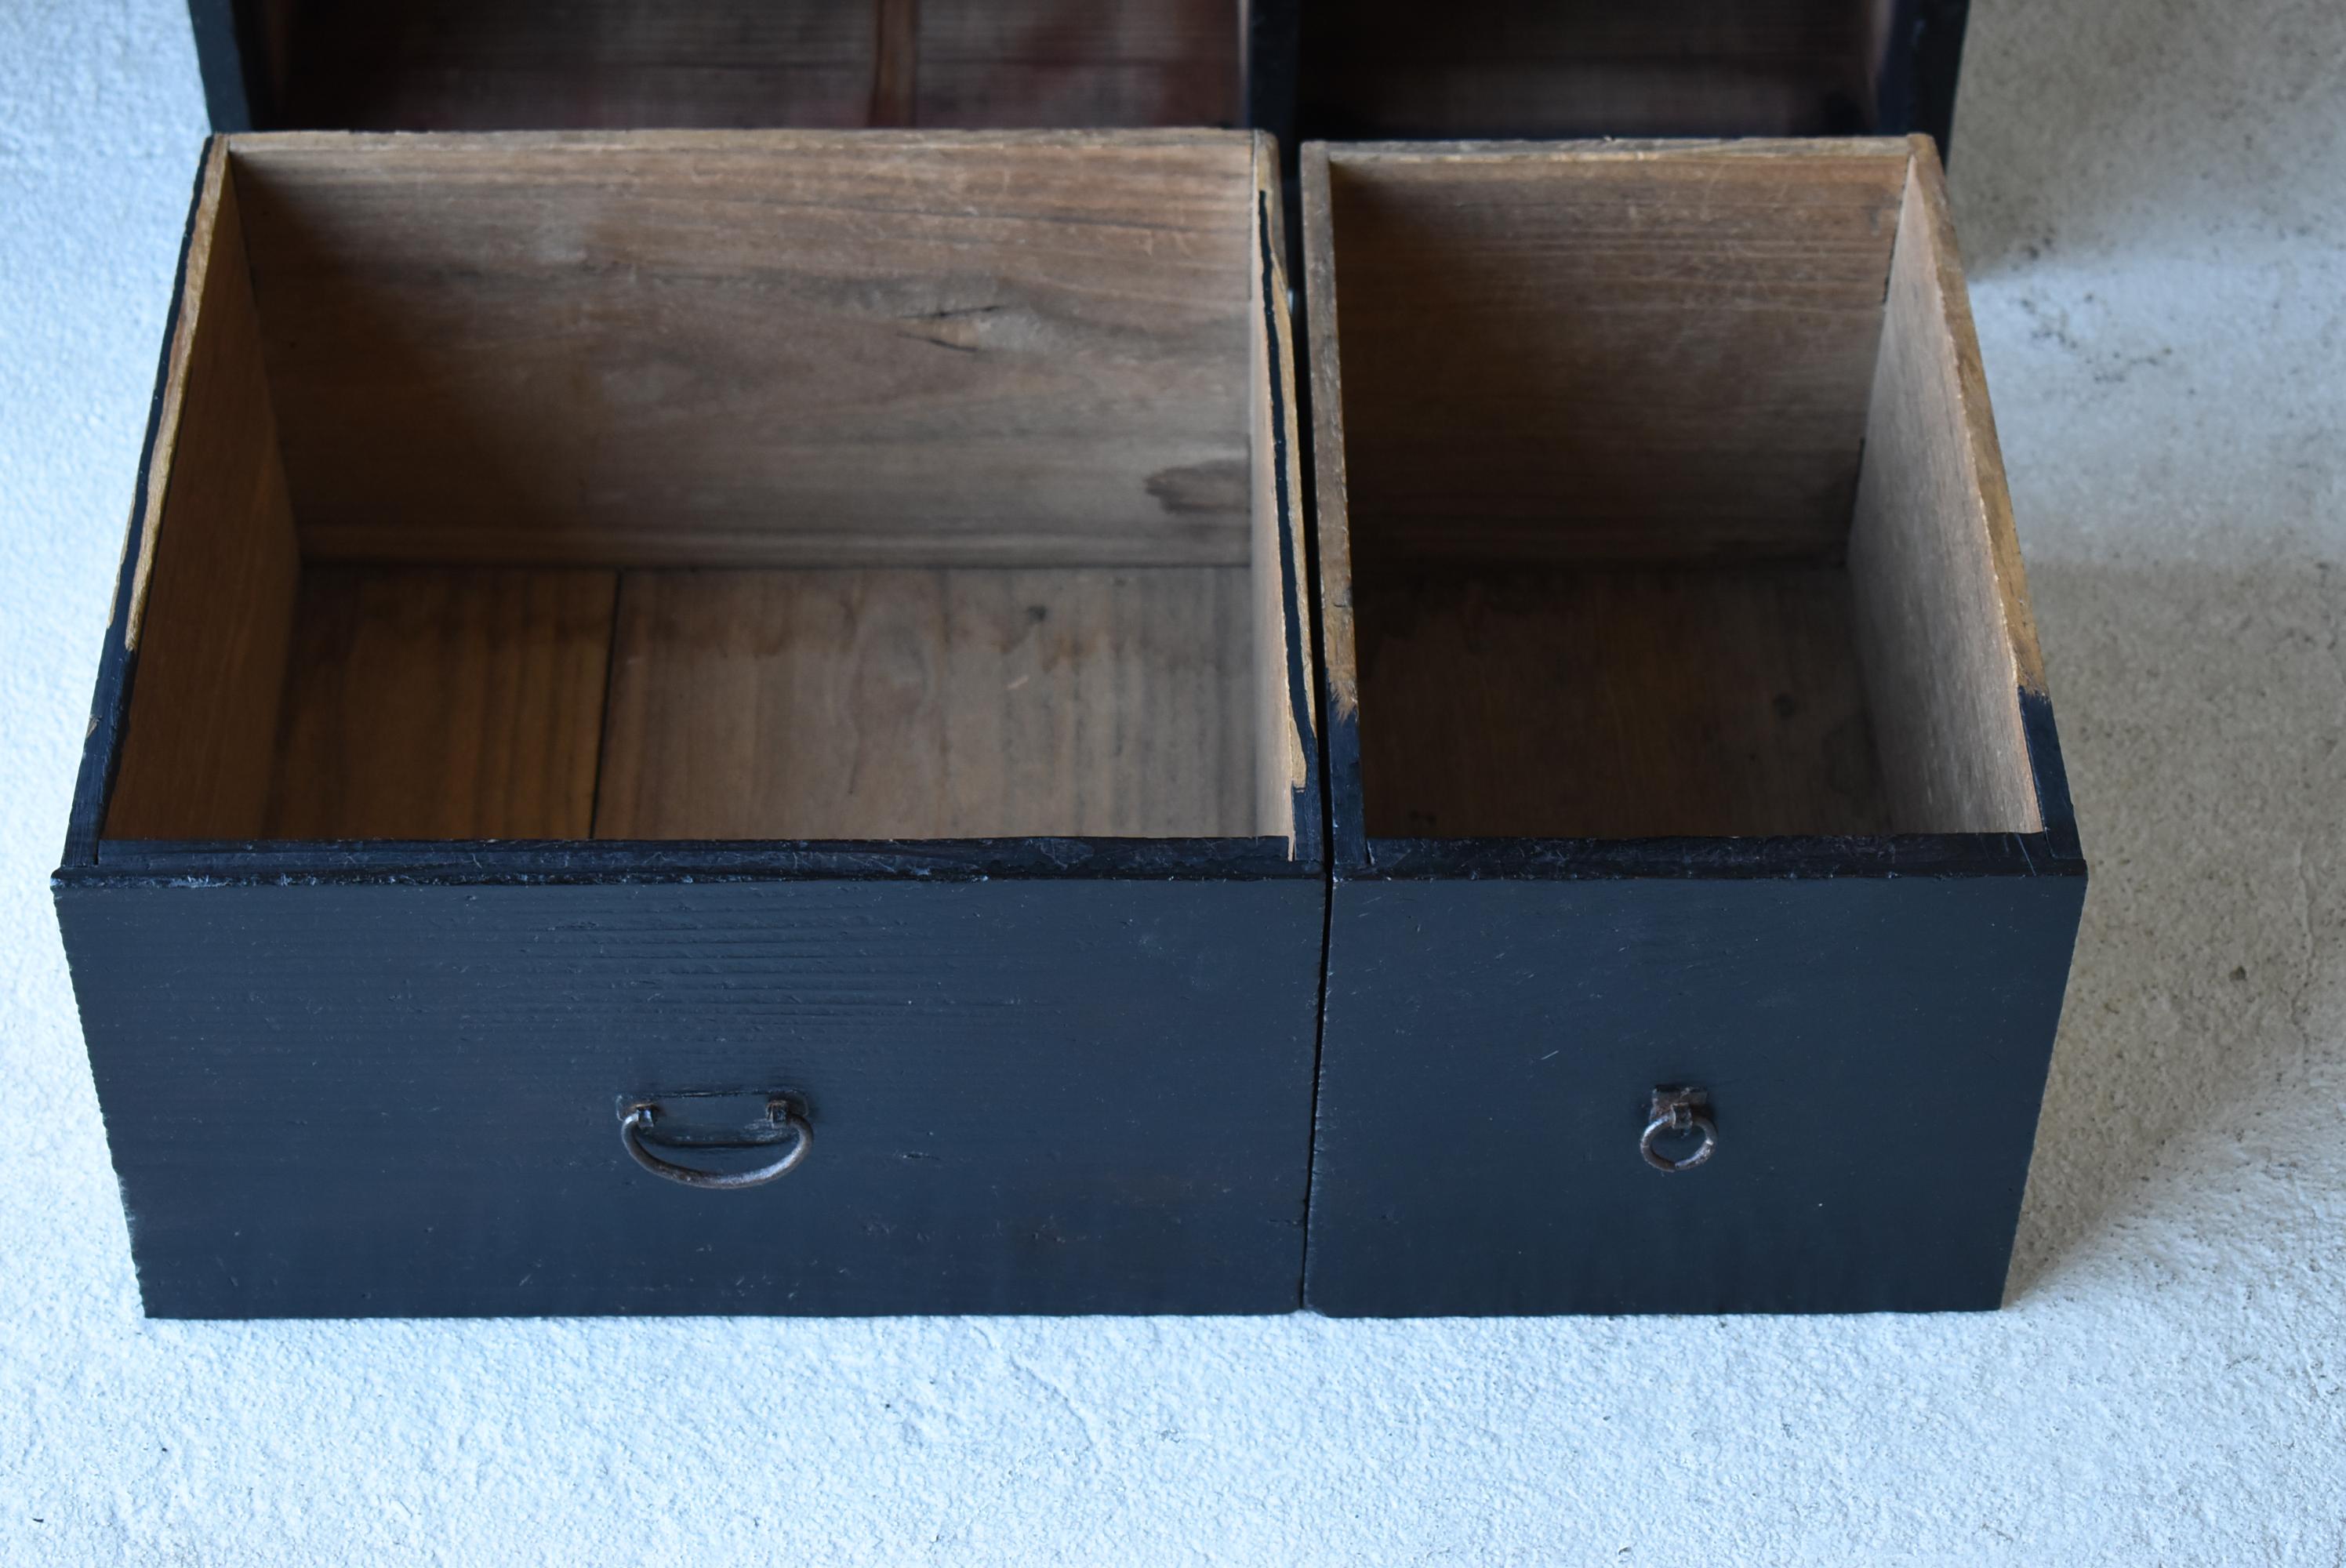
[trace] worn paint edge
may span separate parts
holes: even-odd
[[[248,42],[235,0],[189,0],[189,12],[210,128],[217,132],[240,132],[254,128],[253,91],[246,69]]]
[[[143,591],[141,565],[151,556],[151,518],[159,514],[164,468],[158,458],[168,419],[176,425],[177,403],[171,396],[185,363],[185,343],[191,341],[189,306],[200,284],[211,232],[206,210],[217,209],[220,137],[207,137],[198,160],[166,315],[130,506],[118,556],[115,592],[111,598],[61,860],[67,866],[94,863],[104,810],[118,764],[136,663],[136,634]]]
[[[1278,543],[1287,711],[1281,761],[1293,814],[1293,853],[1316,858],[1323,836],[1314,820],[1320,805],[1311,763],[1317,742],[1316,677],[1310,644],[1310,612],[1298,539],[1297,501],[1301,492],[1300,442],[1294,399],[1292,321],[1286,308],[1288,287],[1283,262],[1283,220],[1279,192],[1277,146],[1266,133],[1254,132],[1254,200],[1252,217],[1260,267],[1252,284],[1260,307],[1265,351],[1275,517]]]
[[[487,885],[579,882],[691,883],[698,881],[1089,880],[1179,881],[1317,880],[1325,874],[1318,861],[1294,859],[1282,835],[1242,839],[1025,839],[842,841],[609,840],[104,840],[93,863],[59,871],[57,883],[213,886],[338,882]]]
[[[1907,137],[1911,150],[1910,182],[1927,230],[1943,328],[1952,349],[1950,374],[1964,428],[1963,458],[1993,576],[2010,655],[2022,739],[2032,774],[2040,821],[2055,855],[2083,863],[2074,807],[2055,729],[2046,673],[1974,317],[1970,307],[1943,165],[1931,137],[1919,132]]]
[[[1674,161],[1722,158],[1808,161],[1863,160],[1902,161],[1908,157],[1908,137],[1892,136],[1825,137],[1498,139],[1464,139],[1414,142],[1395,140],[1306,144],[1306,153],[1315,145],[1341,162],[1407,161],[1432,164],[1469,161],[1503,162]]]
[[[1327,817],[1333,861],[1343,866],[1364,866],[1370,852],[1364,837],[1358,730],[1359,692],[1352,577],[1329,143],[1305,143],[1299,158],[1305,357],[1312,422],[1312,534],[1317,546],[1318,606],[1322,653],[1321,683],[1324,695]]]
[[[2014,833],[1625,839],[1374,839],[1366,868],[1338,868],[1339,881],[1835,880],[2082,876],[2084,863],[2063,853],[2056,833]]]
[[[2044,694],[2045,683],[2036,629],[1977,337],[1962,267],[1943,174],[1933,143],[1919,133],[1907,139],[1912,156],[1909,174],[1924,220],[1944,330],[1952,341],[1953,389],[1964,423],[1964,461],[1971,484],[1965,487],[1976,496],[2018,683],[2024,690]]]
[[[319,154],[372,158],[404,154],[430,157],[503,157],[535,151],[692,151],[774,154],[858,150],[889,158],[918,147],[942,149],[1035,148],[1077,151],[1199,148],[1229,151],[1250,146],[1250,131],[1203,127],[1029,130],[908,128],[817,129],[626,129],[492,131],[269,131],[240,134],[232,139],[232,149],[240,158]]]
[[[156,436],[143,472],[143,507],[135,514],[133,532],[138,545],[124,631],[125,648],[137,651],[159,531],[168,496],[169,480],[184,405],[187,377],[196,335],[202,330],[201,303],[215,246],[216,229],[228,177],[227,138],[213,137],[208,145],[199,196],[190,226],[180,279],[176,325],[169,341]]]

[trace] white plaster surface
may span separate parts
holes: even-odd
[[[46,882],[58,850],[202,118],[190,42],[176,0],[8,0],[0,5],[0,1562],[13,1563],[2346,1563],[2346,10],[2331,0],[1976,0],[1953,185],[2094,881],[2004,1311],[1937,1319],[1458,1322],[936,1320],[173,1324],[143,1320]]]

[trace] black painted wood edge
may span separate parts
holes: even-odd
[[[57,886],[318,884],[374,882],[454,885],[730,881],[808,880],[976,881],[993,880],[1259,881],[1324,878],[1326,866],[1315,859],[1290,855],[1284,836],[1247,839],[1109,839],[1049,838],[865,841],[570,840],[104,841],[95,864],[66,865],[55,875]]]
[[[615,1307],[607,1312],[491,1312],[407,1308],[393,1318],[359,1308],[341,1312],[270,1310],[209,1310],[174,1306],[163,1310],[147,1305],[142,1296],[141,1317],[151,1322],[229,1323],[318,1322],[322,1323],[381,1323],[393,1321],[494,1325],[593,1324],[631,1320],[682,1320],[752,1318],[770,1322],[854,1322],[923,1317],[992,1318],[1035,1320],[1194,1318],[1277,1321],[1312,1310],[1300,1306],[1201,1304],[1186,1300],[1176,1306],[1139,1308],[1127,1305],[1099,1306],[1056,1304],[1046,1308],[1007,1309],[984,1305],[952,1304],[912,1309],[792,1312],[719,1307],[681,1307],[667,1304]]]
[[[182,309],[193,232],[215,137],[207,138],[199,154],[165,321],[114,598],[103,641],[89,722],[69,814],[63,861],[66,867],[95,865],[99,833],[118,761],[136,659],[127,641],[154,460],[175,339]]]
[[[245,61],[260,59],[248,8],[233,0],[189,0],[189,13],[210,127],[215,133],[237,133],[257,128],[256,96],[247,76]]]
[[[1330,722],[1328,741],[1329,809],[1332,864],[1336,877],[1374,875],[1376,860],[1365,827],[1365,799],[1361,761],[1357,713]],[[1512,840],[1489,840],[1452,841],[1500,846]]]
[[[2052,834],[2040,833],[1624,839],[1368,839],[1362,862],[1338,861],[1333,876],[1340,881],[1444,880],[1568,881],[1650,879],[1686,880],[1809,880],[2084,875],[2083,860],[2061,854]]]
[[[1280,166],[1283,177],[1292,176],[1298,142],[1295,137],[1300,63],[1300,0],[1244,0],[1246,21],[1244,72],[1248,127],[1272,134],[1280,150]]]
[[[1963,49],[1968,19],[1969,0],[1896,0],[1875,108],[1876,125],[1883,134],[1925,133],[1934,137],[1943,163],[1948,158]]]
[[[2024,735],[2037,795],[2044,836],[2055,858],[2077,861],[2082,871],[2083,852],[2049,695],[2023,688],[2018,692]]]

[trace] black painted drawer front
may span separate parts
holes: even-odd
[[[487,1314],[1288,1311],[1298,1305],[1323,885],[1297,879],[1249,881],[836,882],[610,886],[75,886],[58,901],[148,1312],[167,1317]],[[712,1088],[786,1089],[803,1096],[816,1136],[803,1166],[764,1187],[694,1191],[640,1171],[620,1145],[619,1097]]]
[[[1307,1301],[1331,1315],[1987,1309],[1999,1302],[2085,880],[2026,876],[1791,881],[1343,881],[1335,889]],[[1675,1175],[1655,1170],[1638,1153],[1652,1090],[1664,1084],[1706,1089],[1719,1136],[1711,1159]]]

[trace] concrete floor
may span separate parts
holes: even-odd
[[[183,13],[169,0],[18,0],[0,14],[0,1083],[12,1101],[0,1173],[0,1560],[10,1563],[1005,1562],[2346,1563],[2346,12],[2330,0],[1975,0],[1953,181],[2075,791],[2096,872],[2004,1312],[1942,1319],[1442,1322],[994,1320],[175,1324],[144,1321],[48,899],[203,113]]]

